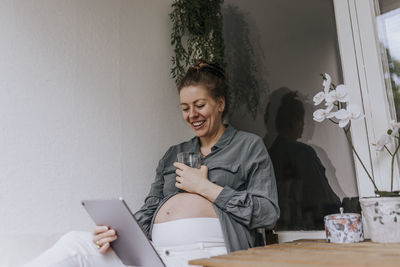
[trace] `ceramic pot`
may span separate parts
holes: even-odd
[[[373,242],[388,243],[400,243],[400,197],[371,197],[369,198],[361,198],[360,203],[362,210],[363,217],[365,218],[366,226]]]
[[[334,214],[328,215],[324,217],[326,236],[326,241],[332,243],[354,243],[359,242],[364,240],[362,223],[360,214],[352,213],[343,213],[343,208],[340,208],[340,214]]]

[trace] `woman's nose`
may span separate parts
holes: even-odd
[[[191,109],[189,115],[190,118],[197,117],[198,115],[198,111],[197,113],[196,109]]]

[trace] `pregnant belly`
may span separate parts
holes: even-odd
[[[180,219],[188,218],[205,217],[217,218],[217,214],[216,214],[211,202],[197,194],[187,193],[180,193],[175,195],[166,201],[159,210],[156,215],[154,223],[161,223],[175,220]]]

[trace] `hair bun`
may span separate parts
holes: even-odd
[[[219,63],[215,62],[209,62],[203,59],[200,59],[196,61],[192,67],[198,71],[202,71],[203,70],[208,71],[212,73],[225,79],[226,79],[226,75],[224,70]]]

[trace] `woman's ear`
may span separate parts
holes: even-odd
[[[225,109],[225,98],[223,97],[219,97],[217,100],[218,107],[218,111],[222,113]]]

